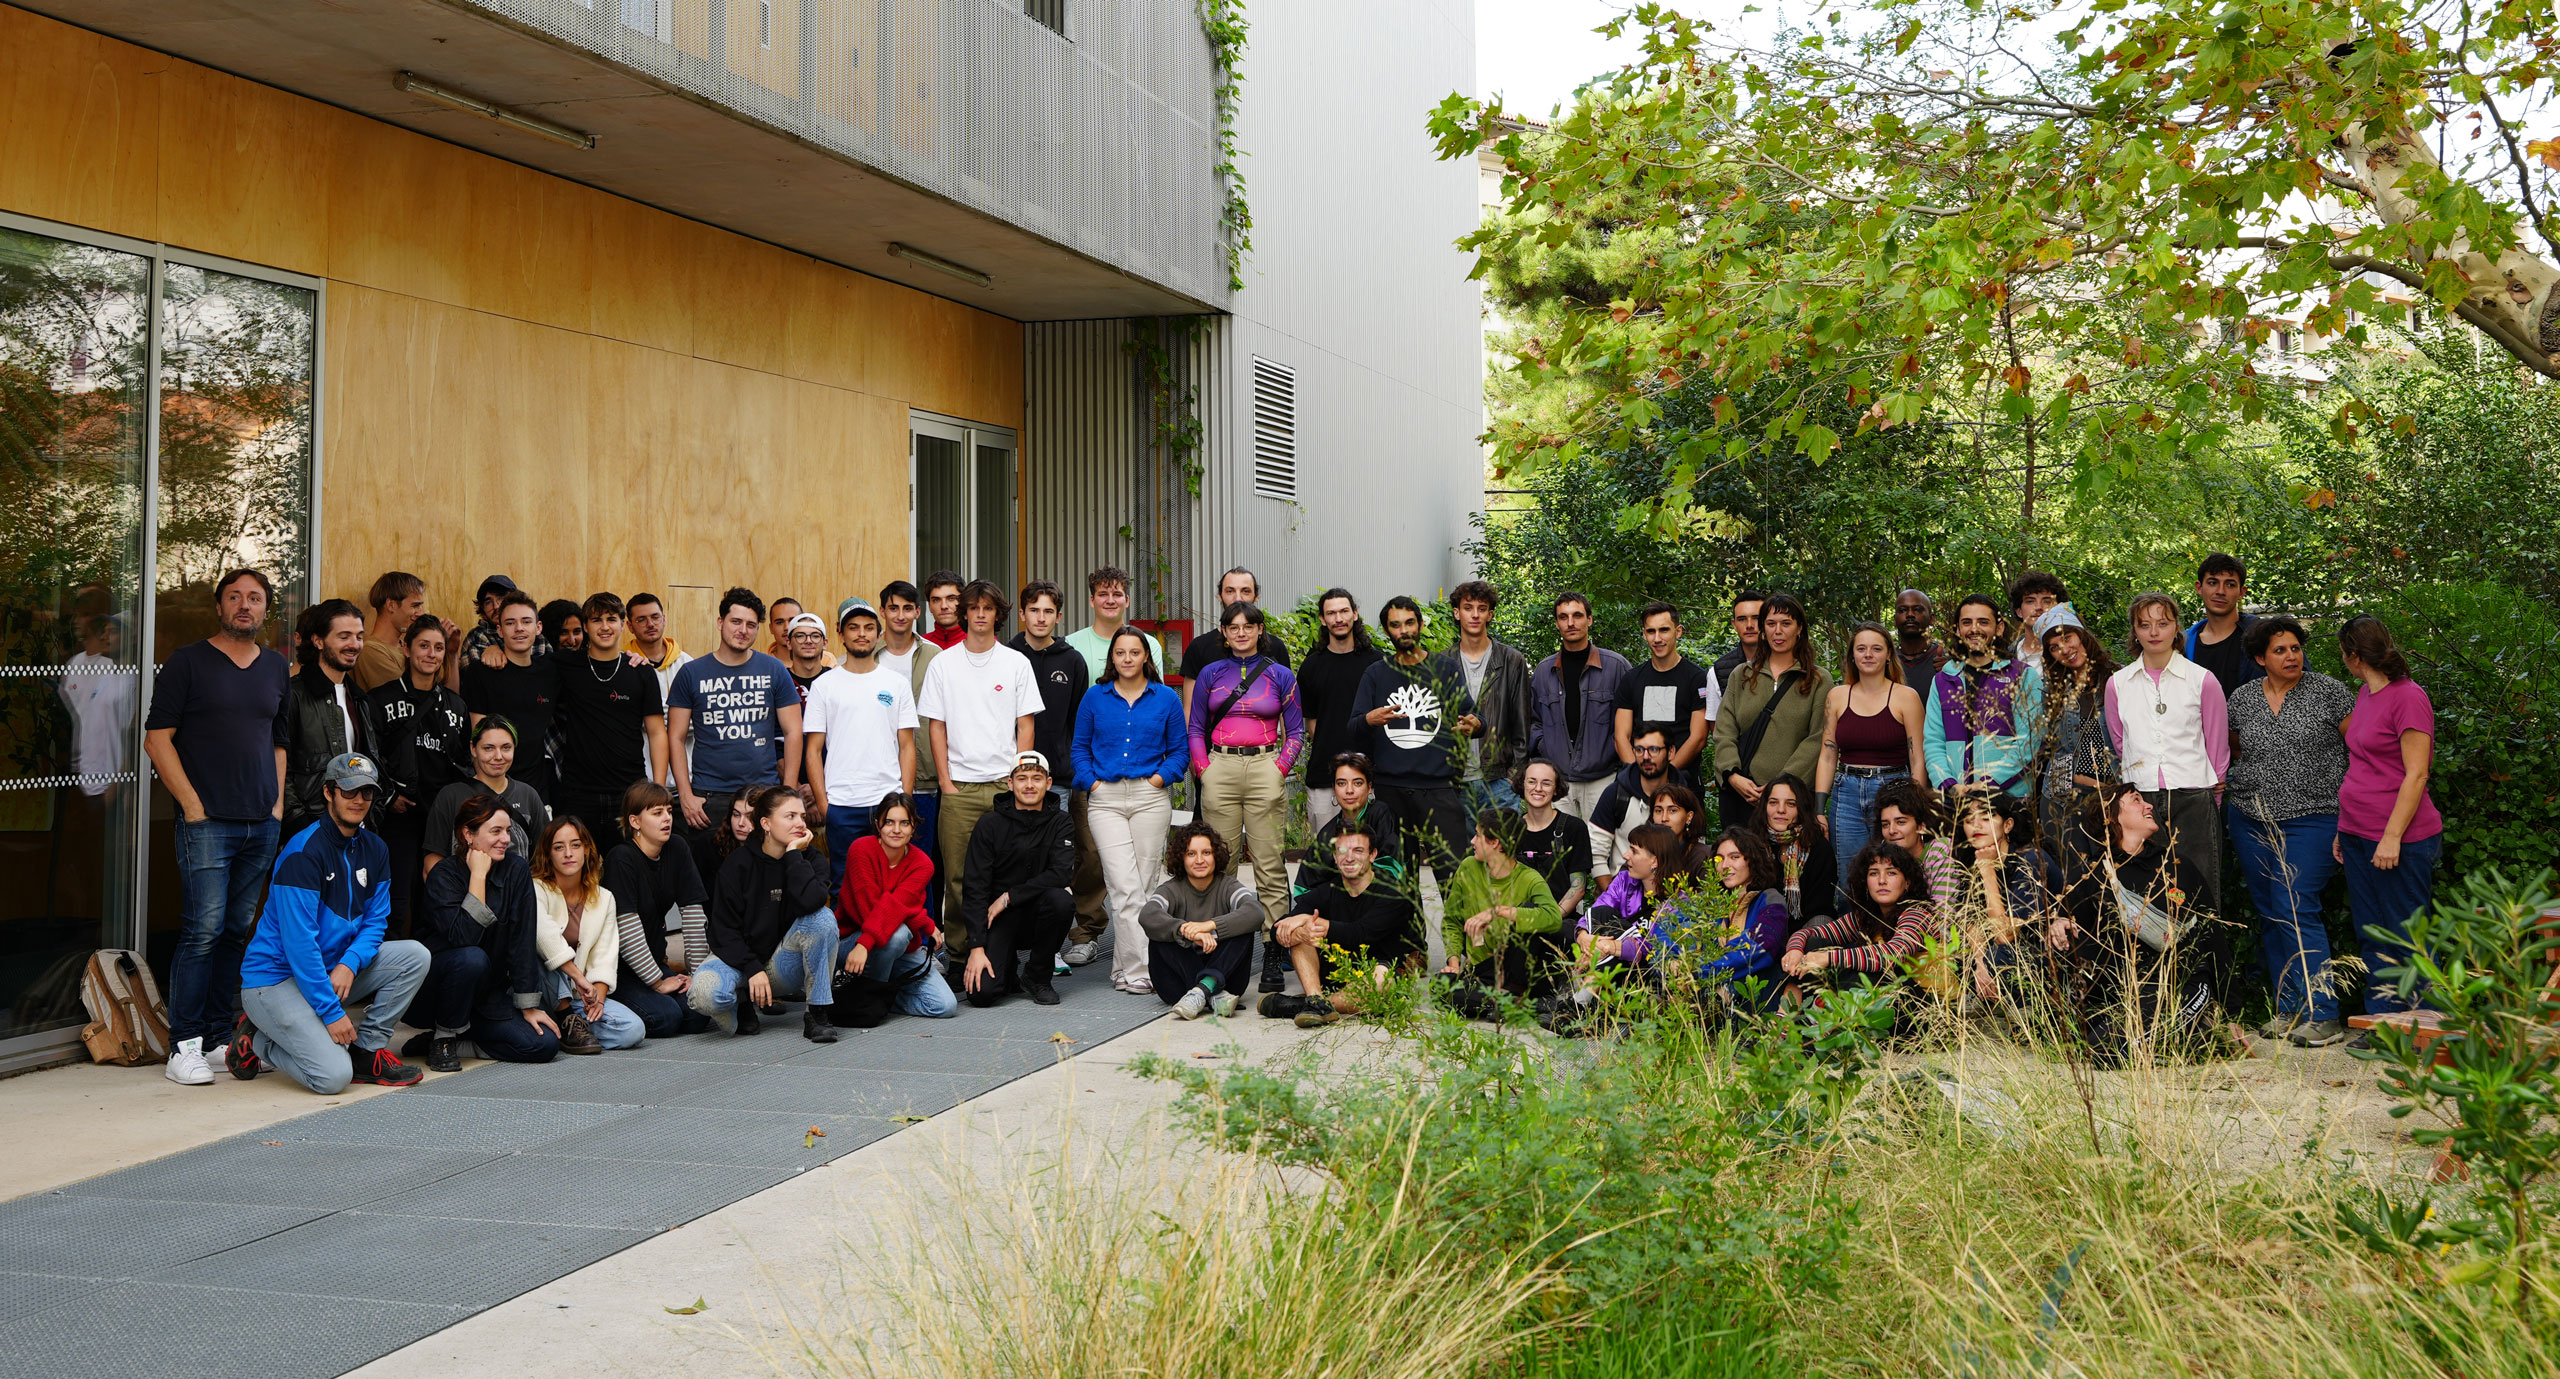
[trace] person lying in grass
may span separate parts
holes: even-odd
[[[1788,940],[1779,965],[1786,975],[1801,982],[1831,972],[1892,976],[1912,975],[1933,991],[1945,986],[1943,976],[1928,969],[1924,961],[1931,945],[1945,938],[1945,924],[1930,902],[1930,891],[1919,861],[1901,847],[1880,839],[1862,848],[1849,869],[1856,891],[1844,915],[1798,932]]]
[[[1259,1013],[1270,1018],[1293,1018],[1300,1028],[1318,1027],[1360,1010],[1363,990],[1374,990],[1377,975],[1421,951],[1421,923],[1410,893],[1378,872],[1377,833],[1365,822],[1343,825],[1332,837],[1334,872],[1323,884],[1301,894],[1274,931],[1300,981],[1303,998],[1274,993],[1263,996]]]

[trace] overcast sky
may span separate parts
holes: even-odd
[[[1632,36],[1610,43],[1590,31],[1628,6],[1628,0],[1476,0],[1476,95],[1502,94],[1511,113],[1542,119],[1584,81],[1634,59],[1638,45]],[[1681,11],[1713,21],[1722,32],[1765,31],[1788,8],[1804,13],[1803,0],[1792,6],[1785,0],[1684,0]],[[1755,4],[1761,13],[1745,15],[1745,8]]]

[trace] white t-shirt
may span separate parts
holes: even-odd
[[[984,653],[971,652],[963,641],[941,651],[929,662],[917,714],[946,724],[948,762],[955,783],[984,783],[1007,778],[1018,754],[1016,719],[1039,713],[1044,706],[1032,667],[1024,655],[1000,643]]]
[[[877,666],[859,674],[840,667],[823,671],[809,686],[803,714],[803,733],[824,733],[825,785],[829,805],[867,808],[901,786],[897,731],[920,726],[915,703],[905,672]]]
[[[655,668],[663,705],[667,700],[676,672],[693,657],[677,649],[663,664]],[[657,783],[672,787],[674,783],[672,761],[657,763]],[[690,733],[687,740],[677,745],[685,752],[689,771],[692,762]]]

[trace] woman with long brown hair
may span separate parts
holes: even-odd
[[[531,867],[536,908],[535,938],[545,970],[545,994],[560,1025],[560,1052],[579,1056],[639,1046],[646,1034],[643,1020],[627,1006],[609,998],[617,982],[621,934],[614,897],[597,882],[602,862],[592,834],[578,817],[563,814],[545,827],[537,841]]]
[[[1736,826],[1746,822],[1768,783],[1784,773],[1811,780],[1818,766],[1825,706],[1832,686],[1831,678],[1812,658],[1805,642],[1811,624],[1802,603],[1787,594],[1772,594],[1762,602],[1759,637],[1747,662],[1733,673],[1716,720],[1714,758],[1722,825]]]
[[[451,850],[428,876],[415,934],[433,956],[428,982],[410,1008],[408,1018],[422,1026],[426,1066],[437,1073],[459,1070],[461,1040],[470,1039],[481,1056],[508,1062],[550,1062],[559,1052],[559,1027],[545,1007],[543,968],[536,944],[533,885],[526,860],[512,852],[512,821],[497,796],[482,794],[465,797],[455,809],[454,837],[443,844]],[[415,1041],[403,1051],[414,1058],[422,1049]]]
[[[1834,860],[1833,888],[1845,890],[1848,882],[1847,862],[1872,836],[1874,803],[1886,782],[1902,778],[1925,779],[1924,737],[1926,705],[1919,691],[1903,683],[1890,632],[1883,625],[1870,621],[1852,625],[1843,681],[1827,693],[1814,793],[1822,806],[1814,811],[1816,826],[1826,829]]]
[[[2344,730],[2349,762],[2340,790],[2336,854],[2343,867],[2350,907],[2367,969],[2366,1012],[2372,1015],[2412,1009],[2378,973],[2406,962],[2406,945],[2392,940],[2376,943],[2371,934],[2400,935],[2411,916],[2431,904],[2434,867],[2441,848],[2442,820],[2428,792],[2435,725],[2431,699],[2412,678],[2408,662],[2383,623],[2370,616],[2357,616],[2341,627],[2338,637],[2343,666],[2358,687]],[[2359,1033],[2349,1046],[2362,1046],[2369,1036]],[[2415,993],[2422,1009],[2426,992]]]
[[[2072,876],[2079,862],[2064,842],[2072,835],[2071,822],[2088,792],[2120,777],[2118,759],[2104,727],[2104,687],[2119,668],[2100,639],[2085,626],[2069,604],[2059,604],[2040,617],[2036,630],[2043,652],[2044,696],[2035,735],[2036,748],[2030,777],[2038,833],[2049,842],[2049,855]]]

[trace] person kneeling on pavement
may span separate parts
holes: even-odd
[[[871,807],[873,834],[851,841],[837,903],[839,943],[845,948],[842,1012],[849,1027],[875,1028],[891,1013],[946,1019],[957,1014],[958,1004],[934,958],[940,931],[926,904],[934,879],[933,863],[914,842],[918,824],[910,797],[892,790]]]
[[[761,1030],[760,1013],[782,1000],[807,998],[802,1035],[815,1044],[837,1042],[831,1009],[838,934],[829,900],[828,859],[812,847],[815,836],[806,823],[804,798],[793,787],[771,786],[754,793],[752,807],[755,838],[727,855],[715,880],[707,933],[711,953],[690,984],[690,1004],[718,1028],[745,1037]]]
[[[970,952],[962,981],[971,1004],[992,1007],[1007,993],[1026,990],[1038,1005],[1058,1005],[1051,961],[1075,915],[1069,887],[1077,859],[1072,817],[1050,793],[1051,773],[1047,758],[1037,750],[1020,752],[1008,780],[1009,795],[999,797],[973,827],[965,853],[962,906]]]
[[[1222,1018],[1235,1014],[1242,984],[1250,973],[1255,934],[1264,924],[1259,894],[1227,873],[1230,855],[1222,835],[1201,819],[1172,831],[1164,864],[1171,877],[1143,902],[1138,921],[1148,940],[1148,968],[1154,992],[1173,1009],[1178,1019],[1191,1020],[1212,1009]]]
[[[545,992],[561,1028],[560,1051],[577,1056],[639,1046],[647,1033],[641,1017],[621,1002],[610,998],[618,981],[617,960],[621,939],[614,896],[596,883],[598,858],[592,835],[577,817],[563,814],[545,827],[538,840],[532,865],[537,907],[536,942],[546,969]]]
[[[1440,972],[1450,985],[1447,998],[1452,1008],[1471,1018],[1499,1018],[1499,1007],[1490,994],[1497,991],[1523,998],[1530,990],[1528,935],[1555,933],[1561,926],[1561,911],[1540,872],[1520,865],[1515,855],[1523,823],[1519,811],[1497,807],[1479,813],[1472,841],[1473,856],[1459,864],[1450,889],[1443,930],[1448,957]]]
[[[1380,870],[1378,832],[1367,822],[1340,826],[1332,835],[1333,870],[1325,881],[1300,895],[1273,931],[1300,980],[1303,996],[1264,995],[1259,1012],[1268,1018],[1292,1018],[1301,1029],[1331,1024],[1343,1015],[1359,1013],[1362,989],[1374,990],[1377,979],[1423,951],[1421,921],[1410,890]]]
[[[431,958],[417,941],[385,939],[391,903],[388,844],[362,826],[380,789],[376,767],[365,755],[343,754],[329,761],[323,775],[324,816],[287,841],[277,859],[264,909],[242,961],[242,1006],[226,1061],[235,1077],[246,1081],[270,1066],[322,1095],[336,1095],[354,1081],[404,1087],[420,1080],[423,1070],[396,1057],[387,1046],[393,1030],[426,978]],[[355,1024],[343,1002],[365,1000],[364,1022]]]
[[[535,940],[536,910],[527,859],[512,854],[512,820],[495,795],[474,795],[456,808],[453,848],[428,876],[417,930],[433,957],[427,985],[412,1022],[423,1028],[428,1069],[444,1073],[460,1069],[460,1041],[467,1036],[483,1057],[509,1062],[548,1063],[559,1054],[559,1027],[544,1007],[542,966]]]

